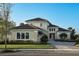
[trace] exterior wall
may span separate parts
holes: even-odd
[[[36,42],[37,40],[38,42],[37,38],[38,40],[37,36],[38,34],[38,30],[32,29],[19,29],[15,30],[11,30],[11,35],[9,36],[9,40],[26,40],[24,41],[29,40],[31,40]],[[29,39],[17,39],[17,33],[27,33],[25,32],[29,33]]]
[[[58,27],[48,27],[48,29],[49,33],[56,33],[58,31]],[[49,30],[49,29],[55,29],[55,31],[50,30],[52,31]]]
[[[67,35],[67,39],[70,39],[70,32],[66,31],[58,31],[58,27],[48,27],[49,34],[50,37],[50,33],[55,33],[55,39],[61,39],[59,35],[62,33],[66,33]],[[55,31],[50,30],[52,31],[49,30],[49,29],[55,29]],[[53,37],[52,36],[52,38],[53,38]]]
[[[42,28],[46,30],[47,30],[47,28],[49,24],[48,22],[44,21],[27,21],[27,24],[29,24]],[[39,25],[43,24],[42,25],[42,26]]]
[[[40,42],[40,39],[43,37],[41,36],[47,35],[45,36],[49,37],[48,34],[49,34],[48,31],[44,30],[38,30],[40,31],[44,34],[39,35],[41,34],[38,35],[38,42]]]
[[[64,31],[60,31],[62,32],[57,32],[57,39],[61,39],[59,35],[62,33],[66,33],[67,35],[67,39],[70,39],[70,32]]]
[[[8,35],[9,40],[26,40],[24,41],[28,40],[32,40],[38,42],[36,41],[41,41],[39,40],[40,36],[38,38],[38,29],[15,29],[10,31],[11,33],[12,34]],[[45,21],[27,21],[27,24],[30,24],[44,29],[48,31],[47,34],[45,31],[44,34],[45,32],[48,36],[48,38],[50,33],[55,33],[55,39],[60,39],[59,35],[62,33],[66,33],[67,35],[67,39],[70,39],[70,32],[66,31],[57,31],[59,30],[58,27],[48,27],[49,23]],[[17,39],[17,33],[27,33],[25,32],[29,33],[29,39]],[[49,29],[55,29],[55,31],[50,30],[52,31],[49,30]],[[39,25],[43,24],[42,25],[42,26]]]
[[[41,36],[38,37],[38,29],[18,29],[16,30],[17,29],[9,31],[11,32],[8,36],[9,40],[26,40],[24,41],[28,40],[32,40],[36,42],[39,42],[40,41],[39,37]],[[55,28],[55,31],[48,31],[48,33],[47,31],[48,38],[50,33],[55,33],[55,39],[60,39],[60,36],[58,36],[62,33],[66,33],[67,35],[67,39],[70,39],[70,32],[64,31],[58,31],[58,28],[56,27],[49,27],[51,28]],[[29,33],[29,39],[17,39],[17,33],[27,33],[25,32]],[[47,29],[49,30],[49,28]],[[46,32],[45,31],[45,33],[46,33]],[[50,39],[51,38],[49,38],[49,39]],[[53,39],[53,38],[52,37],[52,39]]]
[[[57,38],[57,35],[58,27],[48,27],[48,28],[49,36],[48,34],[50,40],[50,33],[55,33],[55,38]],[[52,31],[49,30],[49,29],[55,29],[55,31],[50,30]],[[52,38],[53,38],[53,37],[52,36]]]

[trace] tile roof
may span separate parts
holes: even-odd
[[[40,29],[40,28],[32,25],[26,24],[18,26],[17,26],[11,29]]]
[[[49,24],[48,28],[49,27],[58,27],[59,29],[59,31],[69,31],[69,30],[62,28],[56,25],[51,24],[50,22],[45,19],[39,18],[33,18],[35,19],[26,20],[26,22],[29,21],[47,21]],[[32,25],[26,24],[22,25],[12,28],[15,29],[42,29],[43,31],[43,29]]]
[[[29,21],[45,21],[49,22],[45,19],[39,18],[33,18],[35,19],[26,20],[26,22]]]
[[[57,27],[59,26],[51,24],[47,27]]]
[[[69,30],[62,28],[59,27],[59,31],[69,31]]]
[[[45,21],[49,23],[50,25],[47,27],[53,27],[51,26],[55,27],[59,27],[55,25],[52,25],[48,20],[40,18],[33,18],[35,19],[26,20],[26,22],[29,21]]]

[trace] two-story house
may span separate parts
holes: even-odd
[[[20,25],[15,27],[10,30],[11,35],[10,33],[9,38],[9,40],[26,40],[24,41],[28,40],[32,40],[37,42],[38,41],[39,42],[41,37],[45,34],[46,35],[47,35],[49,39],[61,39],[60,35],[64,33],[65,34],[66,34],[65,40],[66,39],[70,39],[70,33],[72,33],[68,30],[60,27],[56,25],[51,24],[48,20],[40,18],[33,18],[35,19],[26,20],[26,24]],[[40,34],[41,33],[43,34]]]

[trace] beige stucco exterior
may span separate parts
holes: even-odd
[[[40,41],[40,37],[42,37],[42,35],[39,36],[38,33],[39,30],[46,34],[50,40],[50,33],[54,33],[55,34],[55,39],[61,39],[60,36],[59,36],[61,33],[66,33],[67,34],[67,38],[66,39],[70,39],[70,34],[71,32],[70,31],[59,31],[59,28],[58,27],[53,27],[52,25],[51,27],[48,27],[49,26],[49,23],[47,21],[27,21],[27,24],[29,24],[29,25],[33,25],[37,27],[44,29],[45,31],[39,29],[13,29],[10,31],[12,33],[8,36],[9,40],[24,40],[27,41],[27,40],[31,40],[36,42]],[[17,34],[19,32],[19,33],[26,33],[27,32],[29,33],[29,39],[17,39],[16,35],[17,36]],[[54,29],[54,31],[53,30],[51,31],[49,29]],[[52,38],[51,39],[54,39],[52,35]],[[41,25],[41,24],[43,24]],[[47,31],[45,32],[45,31]]]
[[[57,35],[58,27],[48,27],[49,36],[49,40],[50,38],[50,33],[55,33],[55,38],[57,38]],[[55,31],[50,31],[49,29],[55,29]],[[52,38],[53,40],[53,35]]]
[[[42,28],[46,30],[47,30],[47,28],[49,24],[48,22],[44,21],[27,21],[27,24],[29,24]],[[41,25],[42,23],[42,27]]]
[[[37,40],[38,38],[38,29],[14,29],[10,31],[12,33],[8,36],[9,38],[9,40],[25,40],[23,41],[31,40],[37,42],[35,41],[39,41]],[[29,39],[17,39],[17,33],[27,33],[25,32],[29,33]]]
[[[67,38],[65,39],[70,39],[70,32],[66,32],[65,30],[65,32],[61,31],[59,32],[57,32],[57,37],[55,38],[60,39],[61,39],[59,35],[62,33],[66,33],[67,34]]]

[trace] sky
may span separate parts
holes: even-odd
[[[33,19],[34,18],[39,18],[37,17],[47,19],[49,21],[53,24],[57,25],[61,27],[66,28],[70,27],[75,28],[78,33],[79,31],[78,32],[79,28],[79,4],[77,3],[15,3],[17,4],[13,4],[12,7],[11,12],[11,16],[12,20],[16,22],[16,25],[18,25],[23,22],[25,22],[25,20]]]

